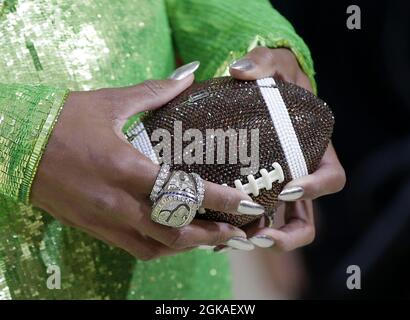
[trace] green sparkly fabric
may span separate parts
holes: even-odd
[[[186,62],[199,59],[202,63],[197,75],[201,79],[225,73],[229,63],[257,45],[272,47],[289,47],[296,55],[303,69],[313,81],[313,67],[308,49],[286,20],[273,9],[266,0],[206,0],[116,0],[0,0],[0,299],[161,299],[222,299],[231,297],[229,265],[225,255],[200,250],[147,262],[138,261],[122,251],[108,246],[79,231],[61,225],[48,214],[29,206],[28,202],[30,189],[40,159],[66,97],[68,90],[88,90],[103,87],[116,87],[134,84],[149,78],[165,78],[175,67],[175,51]],[[58,265],[61,272],[61,289],[47,289],[48,267]]]

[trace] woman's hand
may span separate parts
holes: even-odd
[[[284,212],[284,225],[278,229],[266,228],[259,224],[255,224],[247,230],[247,234],[255,245],[262,247],[269,247],[275,244],[276,248],[283,251],[288,251],[309,244],[314,240],[315,232],[312,200],[324,195],[340,191],[344,186],[346,180],[344,170],[339,161],[331,142],[322,159],[317,171],[307,176],[289,182],[279,196],[279,200],[287,202]],[[285,80],[296,84],[310,91],[313,91],[309,80],[305,73],[301,70],[295,57],[289,49],[273,49],[257,47],[242,59],[235,62],[231,65],[230,72],[233,77],[244,80],[253,80],[276,75]]]
[[[148,198],[160,167],[153,163],[130,145],[121,132],[122,127],[130,116],[143,111],[160,107],[191,85],[194,78],[192,74],[199,65],[194,63],[178,68],[170,80],[148,81],[131,87],[71,93],[68,98],[58,122],[50,139],[35,179],[31,196],[33,205],[43,209],[65,224],[83,230],[93,236],[110,244],[122,248],[138,258],[145,260],[172,254],[202,245],[218,245],[232,239],[246,239],[245,232],[228,224],[196,220],[189,225],[179,229],[171,228],[155,223],[150,219],[151,205]],[[239,213],[249,204],[250,197],[234,189],[205,182],[205,197],[202,206],[219,211]]]

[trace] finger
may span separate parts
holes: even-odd
[[[271,49],[263,47],[259,47],[254,49],[243,58],[234,62],[230,67],[230,74],[234,77],[243,80],[254,80],[276,75],[276,74],[286,81],[295,83],[296,79],[296,72],[298,65],[296,60],[291,52],[286,49]]]
[[[339,161],[337,156],[331,143],[330,143],[317,170],[311,174],[294,180],[288,183],[278,197],[282,201],[292,201],[304,199],[315,199],[322,196],[338,192],[343,189],[346,182],[345,172]]]
[[[187,246],[183,248],[174,249],[164,245],[157,241],[151,238],[143,236],[134,229],[126,225],[122,225],[121,220],[117,221],[110,219],[107,221],[100,219],[97,224],[96,222],[91,224],[77,223],[69,221],[64,218],[58,217],[58,219],[62,224],[79,229],[99,240],[113,247],[118,247],[126,251],[132,255],[142,260],[150,260],[162,256],[174,255],[178,253],[193,249],[195,246],[191,247]],[[121,216],[121,212],[120,210],[114,213],[119,216]]]
[[[271,226],[268,227],[267,219],[268,218],[264,216],[259,219],[245,226],[244,230],[247,234],[247,236],[250,242],[257,247],[264,248],[268,248],[274,246],[275,243],[272,237],[263,233],[264,230],[273,227]]]
[[[258,216],[263,214],[265,210],[264,207],[252,201],[252,199],[246,194],[234,188],[229,187],[209,182],[210,181],[204,181],[205,191],[204,198],[202,206],[206,208],[211,209],[217,211],[235,214],[239,214],[256,215]]]
[[[188,225],[181,228],[173,228],[161,225],[152,221],[148,216],[146,219],[141,220],[141,228],[146,234],[167,246],[174,249],[180,249],[199,246],[202,245],[214,246],[225,243],[230,239],[236,237],[247,237],[244,231],[227,223],[220,223],[218,222],[195,219]]]
[[[111,233],[108,238],[109,239],[120,247],[128,252],[132,255],[141,260],[145,261],[155,259],[164,256],[168,256],[173,255],[187,251],[193,249],[189,247],[181,248],[177,250],[164,245],[148,237],[144,237],[134,230],[127,230],[129,231],[118,233],[119,232]]]
[[[142,194],[148,196],[152,189],[159,171],[159,166],[137,151],[126,142],[122,142],[112,160],[117,171],[114,178],[122,183],[122,188],[136,197]],[[205,191],[202,206],[213,210],[235,214],[260,215],[264,214],[264,207],[256,203],[246,194],[234,188],[228,187],[205,181],[204,182]],[[119,153],[123,156],[118,157]]]
[[[152,169],[152,164],[147,164],[147,169],[141,171],[141,164],[139,164],[139,170],[124,176],[125,184],[134,185],[133,190],[128,187],[123,188],[123,190],[129,190],[129,200],[121,199],[121,204],[124,220],[131,224],[135,229],[172,248],[178,249],[202,245],[216,245],[231,241],[237,242],[242,246],[243,242],[247,242],[246,235],[242,230],[227,223],[220,223],[209,221],[203,221],[195,219],[191,224],[182,228],[178,229],[167,227],[154,222],[150,219],[151,205],[147,196],[152,188],[158,169]],[[218,211],[228,212],[236,214],[258,215],[262,215],[264,211],[264,207],[252,202],[249,196],[235,189],[204,181],[205,191],[203,206]],[[126,168],[136,167],[127,165]],[[248,242],[245,246],[249,247]]]
[[[118,161],[117,167],[118,169],[117,179],[123,180],[125,190],[136,196],[142,194],[149,195],[154,184],[159,171],[159,166],[155,164],[130,146],[125,142],[123,146],[125,150],[120,153],[124,155],[120,160],[118,156],[114,157],[113,161]],[[224,186],[207,181],[203,181],[205,190],[202,206],[213,210],[235,214],[260,215],[264,214],[264,207],[256,203],[246,194],[234,188]]]
[[[140,260],[151,260],[163,256],[175,255],[175,254],[192,249],[193,248],[186,248],[179,250],[172,249],[148,237],[143,236],[133,229],[131,228],[110,224],[109,226],[101,223],[91,228],[78,227],[94,237],[112,246],[121,248]]]
[[[303,72],[301,71],[297,73],[297,75],[296,84],[301,87],[311,92],[313,92],[313,89],[310,81],[306,74]]]
[[[290,251],[309,244],[314,240],[315,234],[315,230],[313,218],[313,210],[311,201],[298,201],[298,202],[287,204],[285,215],[291,216],[287,220],[285,225],[278,229],[268,228],[259,229],[256,225],[248,231],[248,234],[251,242],[260,247],[269,247],[273,246],[280,251]]]
[[[193,62],[177,69],[174,73],[173,79],[161,80],[147,80],[140,84],[124,88],[117,89],[118,93],[122,94],[124,102],[118,109],[120,119],[126,119],[133,115],[143,111],[152,110],[160,107],[164,105],[190,86],[194,79],[193,73],[199,66],[199,62]]]
[[[137,201],[130,195],[121,197],[121,206],[117,211],[122,220],[130,226],[142,234],[151,238],[173,249],[182,250],[180,249],[195,247],[201,245],[216,245],[224,243],[233,237],[245,237],[246,235],[244,231],[227,223],[222,223],[195,219],[188,225],[181,228],[173,228],[159,224],[151,220],[151,205],[149,201],[141,199]]]
[[[79,229],[90,235],[96,239],[101,241],[105,243],[110,246],[115,247],[120,247],[119,245],[107,239],[107,238],[105,235],[101,234],[98,233],[89,228],[82,226],[76,226],[76,229]],[[123,249],[125,250],[124,247]]]
[[[125,156],[118,160],[121,164],[116,165],[122,167],[121,172],[117,176],[118,179],[124,180],[124,188],[133,195],[137,196],[142,194],[149,195],[154,184],[159,171],[159,166],[155,164],[147,158],[135,150],[126,143],[123,148],[128,149],[121,153],[129,156]],[[218,211],[235,214],[262,215],[264,212],[264,207],[256,203],[246,194],[234,188],[220,185],[204,180],[204,184],[205,192],[202,207]]]
[[[181,228],[173,228],[159,224],[151,220],[150,213],[142,218],[139,222],[139,227],[141,231],[160,242],[172,248],[178,249],[202,245],[208,245],[213,246],[225,243],[226,242],[233,237],[242,237],[246,236],[244,231],[227,223],[222,223],[218,222],[195,219],[188,225]]]

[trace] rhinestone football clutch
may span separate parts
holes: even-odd
[[[203,179],[239,189],[250,195],[254,201],[264,206],[268,215],[273,215],[278,203],[278,195],[286,184],[292,180],[315,171],[329,143],[333,131],[334,117],[327,104],[303,88],[275,78],[267,78],[255,81],[241,81],[228,77],[221,77],[194,84],[173,100],[160,109],[147,113],[131,126],[125,134],[132,145],[156,163],[168,162],[172,169],[198,173]],[[227,222],[237,226],[243,226],[258,218],[254,216],[236,215],[206,210],[200,214],[196,218]]]

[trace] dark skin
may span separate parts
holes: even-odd
[[[165,255],[169,255],[205,244],[218,245],[235,236],[247,237],[243,231],[228,224],[197,220],[182,229],[168,228],[150,220],[151,204],[148,197],[160,167],[137,151],[127,142],[120,130],[131,115],[142,111],[159,107],[163,105],[189,86],[193,80],[193,75],[181,80],[146,81],[142,84],[126,88],[114,89],[104,89],[88,92],[75,92],[70,94],[42,159],[32,190],[32,203],[48,212],[64,224],[81,229],[97,238],[127,251],[140,259],[146,260]],[[240,200],[250,197],[234,189],[228,192],[228,188],[210,183],[206,183],[206,193],[203,205],[206,207],[234,213]]]
[[[130,116],[143,111],[158,108],[176,96],[190,85],[194,79],[192,74],[181,80],[171,80],[149,81],[131,87],[70,93],[58,122],[52,134],[41,162],[32,188],[31,199],[34,206],[42,208],[64,224],[83,230],[92,236],[114,246],[121,248],[140,259],[147,260],[192,249],[200,245],[218,245],[223,244],[232,237],[247,237],[245,231],[226,223],[195,220],[189,225],[179,229],[171,228],[152,222],[150,218],[151,206],[148,196],[154,183],[159,167],[137,151],[124,139],[121,129]],[[264,228],[258,228],[247,233],[263,232],[275,237],[279,246],[283,242],[284,250],[308,243],[302,230],[314,225],[309,210],[292,210],[291,219],[288,227],[277,234]],[[249,196],[235,189],[205,182],[205,195],[203,207],[238,214],[237,208],[240,200],[251,200]],[[304,185],[315,184],[306,195],[315,197],[336,191],[332,181],[319,172]],[[275,68],[284,64],[288,65],[293,60],[280,54],[276,57]],[[249,74],[231,74],[242,79],[261,77],[261,71]],[[324,159],[334,160],[334,149],[330,146]],[[263,56],[256,63],[271,64],[273,60]],[[306,81],[297,72],[296,76],[306,85]],[[316,187],[319,180],[323,188]],[[256,49],[249,54],[258,53]],[[300,232],[305,238],[302,242]]]
[[[278,228],[265,228],[263,222],[255,224],[248,228],[247,233],[249,238],[256,235],[266,235],[273,239],[275,243],[275,249],[282,251],[290,251],[299,247],[304,246],[312,242],[315,237],[315,230],[312,199],[313,200],[322,196],[340,191],[344,186],[346,181],[345,172],[339,161],[332,144],[330,143],[316,171],[310,175],[291,181],[285,188],[299,186],[304,188],[304,195],[296,201],[288,202],[280,208],[278,215],[283,214],[285,224]],[[231,76],[244,80],[253,80],[276,75],[289,82],[299,85],[307,90],[312,91],[312,89],[309,79],[301,69],[295,57],[291,51],[287,49],[270,49],[262,47],[257,47],[244,57],[253,61],[255,65],[253,69],[246,71],[230,70]]]

